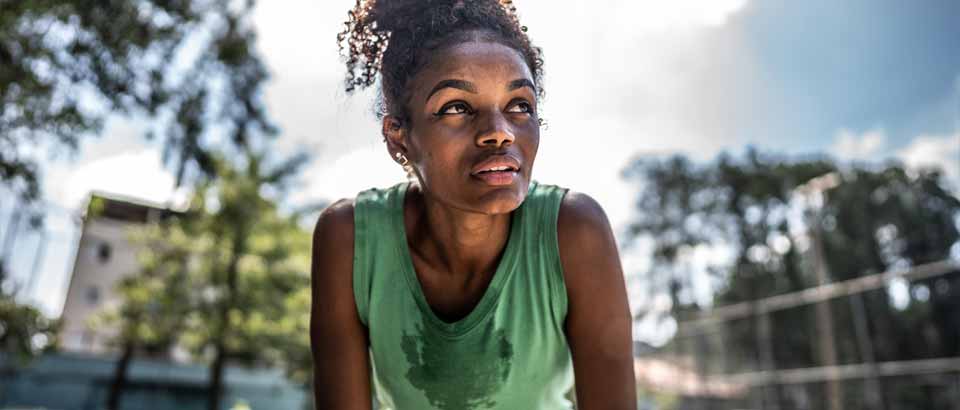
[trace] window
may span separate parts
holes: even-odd
[[[89,304],[96,305],[99,301],[99,288],[96,286],[91,286],[87,288],[86,294],[86,298]]]
[[[104,264],[108,262],[111,256],[112,250],[108,242],[102,242],[98,245],[96,254],[97,258],[100,263]]]

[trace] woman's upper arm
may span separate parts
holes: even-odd
[[[354,208],[351,201],[340,200],[322,212],[316,225],[313,237],[311,273],[312,279],[312,298],[310,322],[311,347],[314,365],[314,383],[315,409],[330,409],[371,410],[371,397],[367,331],[358,316],[352,287],[354,226],[353,219]]]
[[[615,240],[605,214],[597,202],[585,194],[569,192],[562,202],[558,218],[558,242],[568,297],[568,308],[565,327],[573,361],[578,409],[588,410],[601,409],[636,409],[636,391],[632,350],[632,317],[629,309],[624,278]]]

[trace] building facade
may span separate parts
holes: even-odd
[[[131,229],[166,217],[174,212],[157,204],[101,193],[92,193],[84,213],[81,235],[61,318],[63,322],[60,344],[62,350],[68,352],[100,354],[111,352],[106,342],[118,332],[116,328],[102,325],[90,326],[90,320],[99,312],[118,304],[120,300],[113,288],[122,277],[136,273],[139,268],[136,245],[130,240]]]

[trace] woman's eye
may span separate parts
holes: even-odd
[[[531,104],[526,102],[520,102],[515,104],[508,109],[508,112],[521,113],[532,113],[533,111]]]
[[[470,112],[469,108],[466,104],[462,103],[455,103],[446,106],[441,109],[436,115],[445,115],[464,114]]]

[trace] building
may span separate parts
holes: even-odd
[[[114,291],[114,286],[122,278],[138,271],[137,249],[129,239],[130,228],[157,221],[175,213],[161,205],[104,193],[92,193],[84,212],[81,235],[61,318],[63,322],[60,344],[63,351],[70,352],[99,354],[110,352],[106,342],[116,333],[118,329],[104,326],[88,327],[89,320],[104,308],[121,302]]]
[[[138,247],[130,236],[132,229],[179,213],[161,205],[100,192],[91,194],[83,216],[80,238],[61,319],[63,323],[59,353],[45,354],[23,367],[0,354],[0,409],[36,409],[97,410],[103,407],[113,383],[120,353],[108,343],[119,329],[101,324],[90,326],[90,319],[106,308],[122,303],[114,289],[120,279],[139,272]],[[175,347],[165,355],[136,356],[130,361],[120,404],[122,410],[175,410],[206,409],[209,394],[210,370],[206,363],[189,362],[188,353]],[[308,389],[288,380],[280,368],[247,367],[228,363],[224,369],[223,404],[228,409],[268,409],[301,410],[309,407]],[[11,372],[1,371],[17,368]]]

